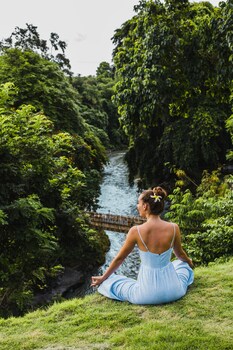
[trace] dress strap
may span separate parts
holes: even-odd
[[[172,224],[173,226],[174,231],[173,236],[171,243],[171,246],[169,247],[173,247],[175,236],[176,233],[175,224]]]
[[[148,247],[147,246],[142,238],[140,233],[139,228],[140,227],[136,226],[137,228],[138,234],[140,238],[140,239],[147,251],[149,251]]]

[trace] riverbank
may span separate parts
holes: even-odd
[[[105,298],[97,293],[82,298],[56,303],[52,306],[44,310],[38,310],[19,318],[10,318],[6,320],[0,320],[0,350],[91,350],[98,349],[157,350],[229,350],[233,348],[233,260],[223,264],[212,264],[208,267],[198,267],[195,271],[195,281],[184,298],[171,304],[156,306],[140,306],[117,302]]]

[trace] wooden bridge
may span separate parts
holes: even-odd
[[[145,222],[146,220],[142,218],[135,216],[126,216],[109,214],[105,214],[93,212],[88,212],[90,219],[91,225],[95,228],[101,228],[105,230],[113,231],[118,232],[127,233],[131,227],[135,225],[139,225]]]

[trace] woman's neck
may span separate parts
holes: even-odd
[[[150,213],[146,215],[147,222],[154,221],[159,221],[160,220],[160,216],[158,215],[150,214]]]

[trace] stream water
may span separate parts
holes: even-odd
[[[102,213],[108,213],[120,215],[138,215],[136,208],[138,193],[136,184],[130,186],[128,182],[128,169],[127,165],[124,161],[124,152],[114,152],[111,156],[108,164],[105,169],[103,182],[101,188],[101,194],[99,200],[100,209],[98,211]],[[105,263],[101,268],[99,272],[103,272],[109,265],[109,264],[120,248],[125,239],[125,234],[111,231],[106,231],[110,239],[111,244],[109,252],[107,254]],[[138,270],[138,253],[136,248],[135,250],[130,254],[117,271],[117,273],[126,275],[130,277],[136,277]]]
[[[101,187],[101,193],[99,199],[99,207],[98,212],[103,213],[108,213],[122,215],[138,215],[136,207],[137,202],[138,192],[136,184],[130,186],[128,180],[128,169],[127,165],[124,161],[124,152],[121,151],[110,153],[109,161],[104,170],[104,175]],[[104,270],[108,267],[110,263],[120,248],[125,239],[125,234],[111,231],[106,231],[111,243],[110,249],[106,255],[106,259],[104,265],[97,270],[96,273],[98,275],[102,274]],[[123,274],[129,277],[135,278],[138,272],[139,266],[139,256],[137,248],[135,248],[118,269],[117,274]],[[72,296],[80,296],[92,293],[94,289],[90,287],[90,276],[87,276],[86,281],[82,287],[77,289],[72,292]]]

